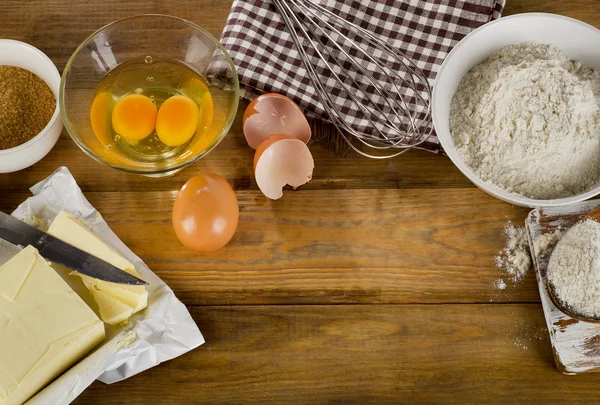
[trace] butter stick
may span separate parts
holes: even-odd
[[[147,306],[148,294],[145,286],[124,285],[106,282],[82,275],[79,275],[86,287],[90,290],[97,305],[100,318],[109,325],[116,325],[126,320],[133,314],[142,310]],[[139,277],[133,265],[105,243],[86,227],[64,211],[61,211],[54,220],[49,228],[48,233],[60,239],[129,273]]]

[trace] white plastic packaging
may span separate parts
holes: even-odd
[[[108,384],[123,380],[161,363],[181,355],[203,344],[204,339],[186,307],[176,297],[171,289],[145,265],[143,261],[127,248],[111,230],[101,216],[86,199],[71,174],[66,167],[61,167],[50,176],[30,189],[33,195],[21,204],[11,215],[45,231],[56,215],[63,209],[82,220],[95,234],[115,249],[128,260],[134,264],[141,277],[149,283],[148,289],[149,293],[148,307],[131,318],[127,325],[115,327],[106,326],[107,338],[102,344],[28,401],[25,405],[68,405],[96,379]],[[0,247],[0,265],[20,250],[2,240]]]

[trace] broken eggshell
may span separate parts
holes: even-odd
[[[274,200],[281,198],[283,195],[283,187],[287,184],[291,185],[294,189],[306,183],[311,180],[314,167],[314,160],[306,144],[300,140],[292,136],[283,134],[275,134],[263,141],[255,151],[254,166],[255,176],[257,184],[265,196]]]
[[[282,95],[273,93],[268,93],[260,96],[255,99],[250,103],[245,112],[243,118],[243,131],[249,146],[255,149],[259,146],[262,141],[273,135],[280,134],[285,134],[298,139],[307,144],[311,137],[311,129],[307,120],[299,106],[291,99]]]

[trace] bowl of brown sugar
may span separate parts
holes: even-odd
[[[57,141],[63,128],[57,101],[60,78],[57,68],[45,54],[31,45],[16,40],[0,39],[0,173],[9,173],[24,169],[36,163],[48,154]]]

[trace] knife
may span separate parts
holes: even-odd
[[[53,262],[64,266],[76,272],[96,279],[114,283],[132,285],[147,285],[148,283],[114,266],[54,237],[7,214],[0,211],[0,238],[5,240],[15,245],[25,246],[30,245],[36,248],[41,256]]]

